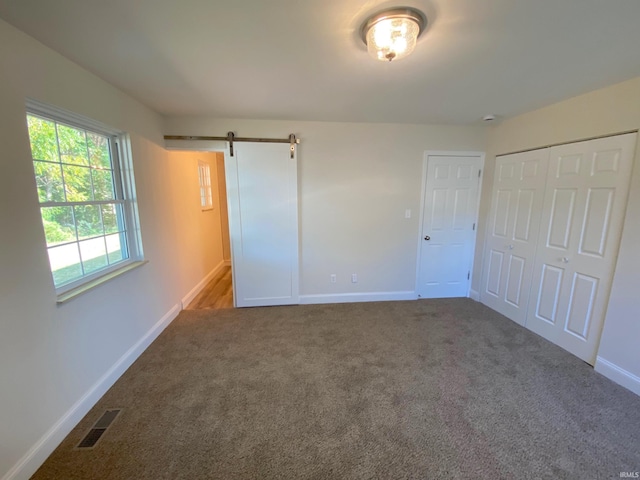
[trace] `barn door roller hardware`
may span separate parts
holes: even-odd
[[[167,135],[163,136],[165,140],[175,140],[198,141],[225,141],[229,142],[230,150],[230,155],[234,157],[234,150],[233,146],[234,142],[282,143],[289,143],[290,145],[291,158],[294,159],[295,150],[295,146],[300,143],[300,139],[296,138],[295,134],[291,134],[287,139],[258,138],[242,137],[236,137],[233,131],[229,131],[226,137],[206,136],[189,136]]]
[[[230,156],[233,157],[234,155],[234,149],[233,144],[235,135],[234,134],[231,130],[227,135],[227,141],[229,142]]]

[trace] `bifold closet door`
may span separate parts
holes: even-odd
[[[298,271],[299,267],[298,250],[298,206],[297,183],[297,158],[291,158],[290,144],[242,142],[234,144],[234,157],[227,149],[225,161],[232,256],[232,275],[234,291],[234,304],[238,307],[299,304]]]
[[[482,303],[524,326],[526,317],[543,200],[549,155],[548,148],[534,151],[497,157],[496,161],[489,229],[484,256],[484,262],[480,295]]]
[[[624,218],[636,140],[634,133],[555,147],[551,148],[546,190],[533,280],[532,299],[526,322],[526,327],[555,343],[589,363],[594,364],[607,305]]]

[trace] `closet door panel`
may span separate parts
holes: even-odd
[[[540,232],[533,276],[532,296],[537,299],[537,308],[530,308],[525,321],[528,328],[564,348],[589,363],[594,364],[601,332],[620,239],[637,134],[627,134],[551,148]]]
[[[498,157],[496,161],[493,196],[489,230],[485,251],[485,259],[482,278],[481,297],[482,302],[520,324],[524,324],[529,300],[534,260],[538,235],[548,161],[548,149],[534,151]]]

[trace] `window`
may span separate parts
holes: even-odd
[[[201,206],[202,210],[208,210],[213,208],[212,189],[211,182],[210,167],[208,163],[201,161],[198,162],[198,167],[200,190],[200,196]]]
[[[53,280],[59,294],[68,291],[140,259],[142,254],[134,198],[132,173],[125,135],[98,124],[90,120],[34,102],[27,103],[27,121],[34,169],[42,219]]]

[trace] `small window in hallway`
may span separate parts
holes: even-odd
[[[202,210],[209,210],[213,208],[212,190],[210,168],[209,164],[203,161],[198,161],[198,167],[200,190],[200,196],[201,206]]]

